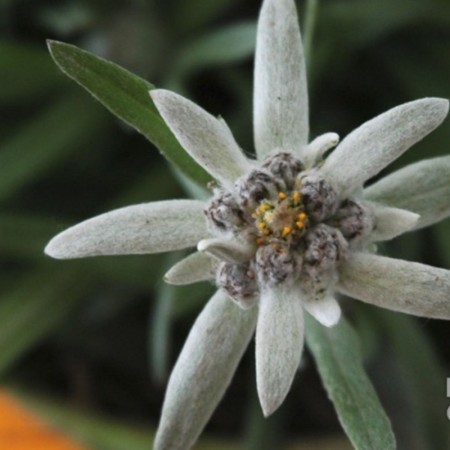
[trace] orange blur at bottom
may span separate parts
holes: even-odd
[[[68,438],[38,417],[33,413],[29,411],[10,395],[4,391],[0,391],[0,450],[88,450],[87,448],[73,442]]]

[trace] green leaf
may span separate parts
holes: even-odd
[[[0,144],[0,200],[7,198],[28,183],[41,176],[43,172],[52,168],[62,159],[72,156],[73,152],[78,150],[106,123],[104,114],[96,108],[88,108],[85,100],[77,98],[69,97],[52,104],[49,108],[7,140]]]
[[[162,284],[157,293],[155,305],[153,313],[151,317],[149,329],[150,359],[150,369],[155,381],[161,383],[167,378],[168,370],[169,350],[171,335],[170,337],[171,310],[175,294],[173,286]]]
[[[190,42],[180,50],[179,54],[174,63],[167,83],[171,89],[180,92],[185,92],[185,85],[191,74],[202,69],[218,66],[223,67],[243,60],[252,56],[255,48],[256,34],[256,23],[248,21],[234,24],[206,34]]]
[[[83,299],[83,294],[87,288],[88,278],[80,276],[80,272],[74,269],[75,265],[67,266],[63,269],[57,269],[51,264],[34,272],[27,277],[21,279],[17,286],[3,294],[0,298],[0,376],[4,375],[22,355],[57,327],[60,322],[65,319],[79,301]]]
[[[64,73],[81,85],[114,114],[144,135],[148,139],[161,151],[164,156],[189,177],[201,184],[205,184],[212,179],[188,154],[180,145],[159,114],[151,100],[148,91],[154,89],[153,85],[122,68],[75,46],[50,40],[48,43],[51,54],[56,63]]]
[[[284,433],[283,424],[287,423],[286,410],[284,409],[269,417],[265,418],[262,413],[259,401],[255,391],[246,410],[247,420],[245,435],[245,450],[272,450],[280,447],[280,443],[284,441],[283,437]]]
[[[392,450],[396,448],[395,440],[389,419],[386,415],[375,391],[365,372],[362,362],[362,358],[356,333],[345,319],[341,318],[339,324],[332,328],[324,327],[310,317],[307,317],[306,332],[306,338],[308,346],[314,358],[324,385],[330,398],[334,404],[339,420],[356,450]]]
[[[228,26],[203,36],[186,46],[180,55],[175,72],[182,71],[188,72],[202,67],[221,64],[225,64],[238,61],[252,56],[255,48],[256,34],[256,23],[252,22],[244,22]]]
[[[370,313],[378,323],[378,330],[383,333],[386,338],[390,343],[390,348],[399,367],[402,386],[406,387],[409,393],[411,404],[408,412],[414,415],[414,423],[417,428],[414,432],[424,438],[428,450],[446,450],[450,441],[450,429],[445,412],[448,407],[448,400],[444,395],[446,380],[446,374],[441,366],[433,347],[421,324],[416,319],[406,315],[383,310],[379,308],[371,308]]]

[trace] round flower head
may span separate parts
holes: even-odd
[[[214,117],[190,101],[170,91],[154,90],[149,93],[161,115],[182,146],[217,182],[209,201],[180,200],[130,206],[97,217],[70,228],[53,239],[46,248],[47,253],[59,259],[98,255],[153,253],[197,246],[197,251],[175,265],[164,277],[169,284],[186,284],[209,279],[219,288],[205,307],[193,327],[170,378],[154,449],[186,449],[192,446],[224,393],[242,355],[256,328],[256,369],[258,393],[264,414],[269,415],[277,409],[289,391],[301,358],[304,332],[304,310],[325,326],[334,326],[342,315],[336,294],[344,294],[375,305],[420,316],[450,319],[450,271],[375,255],[376,243],[436,222],[450,215],[450,156],[411,165],[366,188],[364,184],[440,124],[448,113],[448,100],[425,98],[398,106],[370,120],[352,132],[339,145],[336,133],[327,133],[309,142],[309,119],[305,64],[294,0],[264,0],[259,19],[255,63],[254,108],[254,131],[256,160],[245,157],[224,121]]]

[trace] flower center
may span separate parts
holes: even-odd
[[[282,283],[297,283],[305,296],[310,299],[317,299],[326,294],[337,280],[337,266],[346,259],[350,247],[357,247],[372,228],[373,223],[367,207],[355,199],[341,200],[330,183],[322,177],[319,167],[306,168],[292,153],[278,152],[267,157],[261,167],[254,169],[245,176],[237,180],[232,190],[217,189],[205,212],[212,232],[226,240],[241,242],[256,251],[247,261],[231,262],[227,260],[220,263],[217,274],[217,284],[243,307],[249,307],[258,297],[258,292],[266,286]]]
[[[259,246],[268,244],[283,245],[289,245],[296,242],[306,232],[308,224],[308,217],[305,211],[305,206],[302,201],[302,195],[297,189],[289,193],[279,190],[276,200],[265,200],[253,211],[252,216],[255,220],[256,230],[256,244]]]

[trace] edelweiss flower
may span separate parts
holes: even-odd
[[[73,258],[86,256],[153,253],[197,246],[198,250],[174,266],[165,277],[168,283],[186,284],[209,279],[215,280],[218,290],[196,321],[171,376],[155,445],[157,449],[186,449],[192,446],[223,394],[256,327],[256,364],[258,392],[264,414],[269,415],[282,403],[290,387],[301,358],[304,331],[303,308],[325,326],[332,326],[338,322],[341,312],[335,293],[344,294],[375,305],[420,316],[450,319],[450,271],[375,255],[377,242],[388,240],[402,233],[434,223],[450,214],[450,157],[438,158],[411,165],[364,189],[363,184],[439,125],[448,113],[448,100],[427,98],[401,105],[367,122],[347,136],[327,158],[324,154],[339,143],[336,133],[327,133],[308,143],[309,124],[305,65],[295,5],[292,0],[265,0],[259,18],[255,67],[254,108],[254,132],[257,160],[247,158],[238,146],[224,121],[214,117],[189,100],[166,90],[153,90],[150,94],[163,118],[186,151],[217,180],[211,199],[205,203],[194,200],[165,201],[126,207],[94,218],[71,228],[54,238],[45,250],[55,258]]]

